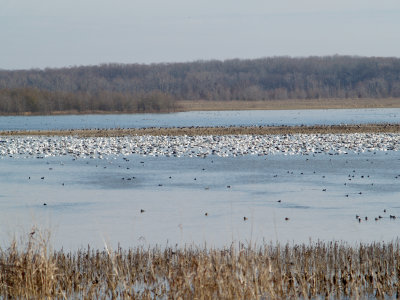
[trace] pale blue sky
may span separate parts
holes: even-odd
[[[400,56],[400,0],[329,0],[247,0],[205,0],[201,1],[183,0],[42,0],[0,0],[0,69],[16,69],[58,67],[116,62],[125,63],[181,62],[205,59],[254,58],[285,55],[294,56],[327,55],[339,54],[367,56]]]

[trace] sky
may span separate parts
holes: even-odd
[[[230,0],[61,0],[0,0],[0,69],[10,69],[53,68],[106,63],[138,63],[183,62],[215,59],[222,60],[236,58],[246,59],[275,56],[290,56],[295,57],[333,55],[344,55],[400,57],[400,0],[394,0]]]

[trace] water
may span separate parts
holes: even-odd
[[[104,159],[73,159],[70,155],[42,158],[44,159],[0,157],[0,245],[7,245],[15,235],[25,239],[32,225],[51,229],[54,247],[74,250],[80,247],[104,248],[105,243],[114,248],[119,244],[124,247],[162,245],[182,246],[189,244],[223,247],[239,242],[261,244],[265,242],[298,243],[320,240],[339,240],[351,243],[395,240],[398,236],[399,218],[392,220],[389,215],[400,216],[400,187],[400,151],[368,151],[363,153],[300,155],[287,156],[278,154],[265,156],[248,155],[236,157],[221,157],[210,155],[204,158],[178,157],[154,157],[131,155],[125,161],[121,155],[109,156]],[[194,112],[167,114],[46,116],[24,117],[0,117],[0,130],[37,130],[91,128],[126,128],[192,126],[291,125],[377,123],[399,123],[400,109],[359,109],[351,110],[252,111]],[[356,218],[356,214],[362,218],[360,223]]]
[[[283,155],[259,156],[190,158],[130,156],[128,160],[115,156],[104,159],[81,159],[75,160],[71,157],[50,157],[42,159],[2,158],[0,164],[0,244],[7,244],[14,234],[28,233],[32,223],[51,229],[55,248],[74,249],[88,246],[102,248],[106,243],[112,246],[134,247],[140,245],[180,245],[191,244],[221,247],[238,242],[261,244],[265,242],[298,243],[320,240],[342,240],[350,243],[393,240],[397,238],[400,219],[391,220],[389,214],[400,216],[400,187],[400,153],[392,151],[331,156],[326,154],[287,156]],[[356,213],[363,218],[360,224],[356,218]],[[384,217],[378,221],[373,220],[380,215]]]
[[[137,114],[129,115],[125,114],[113,115],[76,115],[54,116],[14,116],[0,117],[0,130],[42,130],[61,129],[124,128],[164,127],[215,126],[250,126],[273,125],[324,125],[347,124],[374,123],[400,123],[400,108],[380,108],[378,109],[340,109],[318,110],[293,110],[239,111],[209,111],[187,112],[164,114]]]

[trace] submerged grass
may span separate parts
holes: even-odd
[[[7,249],[0,249],[0,297],[7,299],[19,298],[98,299],[240,299],[325,298],[329,299],[344,298],[395,298],[399,297],[400,255],[400,242],[362,244],[351,246],[341,242],[318,242],[307,245],[282,245],[267,244],[260,246],[249,246],[241,245],[223,249],[200,248],[193,246],[182,248],[159,247],[123,249],[119,248],[113,251],[109,249],[99,250],[88,248],[70,252],[49,250],[47,237],[34,230],[28,236],[25,244],[20,245],[13,241]]]

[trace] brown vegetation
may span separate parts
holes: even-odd
[[[58,114],[106,113],[165,113],[177,111],[179,107],[176,105],[176,101],[168,95],[158,91],[154,91],[136,95],[118,92],[100,91],[91,93],[83,92],[69,92],[40,90],[36,88],[18,88],[14,89],[0,89],[0,115],[35,115]]]
[[[374,99],[372,107],[383,107],[381,99],[400,98],[400,58],[340,56],[327,56],[325,57],[305,57],[301,58],[275,57],[247,60],[201,61],[181,63],[141,65],[137,64],[107,64],[96,66],[86,66],[56,69],[7,71],[0,69],[0,114],[48,114],[66,112],[126,112],[130,113],[178,111],[175,101],[219,101],[218,109],[229,109],[234,103],[223,101],[257,101],[257,104],[247,103],[248,107],[270,107],[274,109],[288,108],[359,107],[360,99]],[[192,108],[183,108],[190,111],[199,104],[188,103]],[[337,98],[346,100],[338,103]]]
[[[184,127],[162,128],[149,128],[127,129],[88,129],[64,130],[20,131],[0,131],[0,136],[32,135],[45,136],[69,136],[92,137],[103,137],[143,135],[166,136],[176,136],[187,135],[191,136],[202,135],[236,135],[251,134],[255,135],[294,134],[329,134],[352,133],[400,133],[400,124],[362,124],[360,125],[332,125],[310,126],[259,126],[239,127],[235,126],[227,127]]]
[[[239,101],[235,100],[229,101],[207,101],[203,100],[193,101],[184,100],[176,102],[178,110],[183,111],[215,111],[238,110],[288,110],[311,109],[351,109],[374,108],[400,108],[400,98],[391,98],[373,99],[365,98],[361,99],[357,98],[355,99],[291,99],[262,101]]]
[[[320,242],[307,245],[290,245],[234,246],[224,249],[210,249],[191,246],[183,248],[159,248],[161,247],[108,250],[81,249],[74,252],[54,251],[49,250],[47,240],[35,230],[27,237],[25,246],[19,246],[14,242],[6,249],[0,249],[0,296],[6,299],[13,298],[35,299],[44,298],[75,299],[204,299],[260,299],[359,298],[376,298],[381,299],[398,297],[400,290],[399,280],[400,272],[400,242],[363,244],[352,246],[338,242]]]

